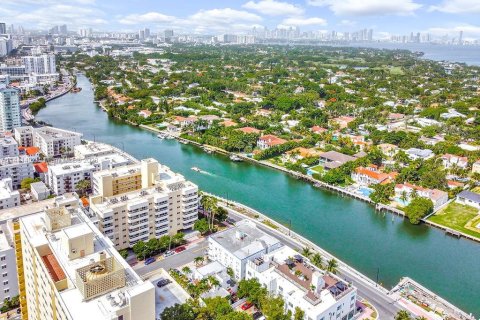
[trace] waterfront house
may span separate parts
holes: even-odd
[[[377,165],[371,165],[367,167],[358,167],[353,171],[351,176],[353,181],[354,181],[358,184],[368,186],[374,184],[387,184],[393,182],[396,177],[399,174],[396,172],[385,173],[378,169]]]
[[[178,125],[182,128],[192,125],[197,121],[197,117],[195,116],[190,116],[186,118],[181,116],[176,116],[172,122],[172,124]]]
[[[455,166],[459,168],[465,169],[468,165],[468,159],[467,157],[463,157],[450,154],[445,154],[441,157],[443,166],[447,169],[451,168]]]
[[[480,194],[466,190],[464,190],[457,195],[456,202],[462,204],[470,206],[475,208],[480,209]]]
[[[320,154],[319,164],[323,166],[325,171],[339,167],[347,162],[356,160],[356,158],[336,151],[330,151]]]
[[[407,196],[407,202],[410,202],[416,192],[417,196],[429,199],[433,202],[434,209],[436,209],[448,201],[448,193],[441,190],[424,188],[420,186],[414,185],[407,182],[403,184],[397,184],[394,189],[395,193],[395,197],[398,199],[402,198],[404,194]]]
[[[291,150],[287,152],[286,153],[283,158],[284,158],[284,161],[289,161],[294,163],[298,161],[299,160],[306,158],[317,157],[322,153],[312,148],[297,147],[297,148]]]
[[[148,110],[140,110],[142,111],[138,112],[138,115],[144,118],[147,118],[151,116],[152,112]]]
[[[257,147],[262,150],[268,149],[268,148],[286,143],[288,141],[283,139],[282,139],[274,135],[264,135],[259,138],[257,142]]]
[[[428,149],[421,149],[415,148],[411,148],[405,151],[408,157],[412,160],[418,160],[416,159],[426,160],[431,158],[434,157],[434,154],[432,150]]]

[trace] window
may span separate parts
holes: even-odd
[[[7,267],[7,265],[3,265],[2,264],[1,269],[6,269]]]
[[[4,273],[3,272],[2,277],[7,277],[8,275],[8,273]]]
[[[4,289],[4,293],[8,293],[9,291],[9,289]]]
[[[4,281],[3,280],[3,285],[8,285],[8,280]]]
[[[0,256],[0,261],[5,261],[6,259],[5,255],[4,257],[3,255],[1,258]]]

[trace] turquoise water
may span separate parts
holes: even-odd
[[[84,89],[78,94],[70,94],[48,103],[48,107],[40,111],[37,118],[59,127],[83,132],[87,139],[94,139],[118,146],[138,158],[153,157],[184,175],[206,191],[241,202],[262,212],[282,223],[286,223],[291,219],[293,229],[332,253],[373,279],[380,268],[379,280],[389,289],[403,276],[409,276],[465,310],[480,315],[480,245],[470,241],[449,237],[439,230],[422,225],[414,226],[397,216],[377,214],[372,207],[362,202],[318,189],[278,171],[246,163],[236,163],[223,156],[206,154],[199,148],[178,143],[174,140],[160,140],[152,133],[108,119],[106,114],[93,103],[93,93],[86,78],[80,75],[78,85]],[[191,171],[192,166],[200,167],[205,173]]]

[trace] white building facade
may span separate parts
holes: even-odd
[[[95,170],[95,167],[88,162],[75,162],[71,163],[61,163],[48,166],[48,171],[46,177],[46,183],[56,195],[62,195],[66,193],[80,191],[77,187],[78,182],[85,180],[90,183],[92,174]]]

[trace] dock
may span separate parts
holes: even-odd
[[[388,293],[400,301],[406,308],[411,309],[417,308],[425,313],[427,318],[436,319],[447,319],[470,320],[475,320],[475,318],[472,314],[468,314],[420,284],[409,277],[405,277],[399,280],[401,281]]]

